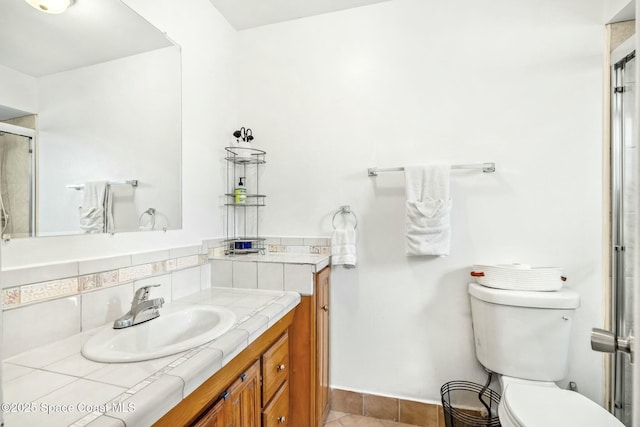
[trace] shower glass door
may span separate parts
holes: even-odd
[[[4,239],[14,237],[26,237],[33,236],[35,232],[35,209],[32,195],[34,188],[33,174],[34,170],[33,141],[32,137],[19,134],[19,127],[13,126],[10,131],[5,130],[9,127],[3,126],[0,130],[0,236]]]
[[[637,125],[635,102],[635,50],[616,62],[613,69],[611,174],[612,242],[611,254],[612,288],[612,331],[619,339],[629,337],[634,329],[633,318],[634,287],[639,271],[634,259],[634,253],[637,247],[635,235],[639,217],[638,212],[638,152],[634,133]],[[633,373],[629,355],[619,351],[613,354],[613,369],[612,398],[614,413],[627,427],[633,426],[632,414],[633,390]]]

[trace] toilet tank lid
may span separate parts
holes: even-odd
[[[580,306],[580,295],[576,292],[565,288],[555,291],[529,291],[507,290],[487,287],[474,283],[469,283],[468,291],[471,296],[483,301],[500,305],[518,306],[536,308],[574,309]]]

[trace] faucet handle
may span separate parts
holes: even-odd
[[[133,305],[138,304],[147,300],[148,300],[149,292],[150,292],[150,288],[154,287],[158,287],[161,285],[159,284],[152,284],[154,285],[150,285],[144,286],[142,287],[137,290],[134,296]]]

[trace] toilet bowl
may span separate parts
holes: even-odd
[[[507,427],[625,427],[621,422],[599,405],[576,392],[560,389],[555,382],[563,379],[567,375],[569,363],[569,343],[575,311],[579,306],[580,298],[576,292],[566,289],[545,292],[496,289],[470,283],[468,290],[470,296],[475,348],[478,361],[487,369],[499,375],[502,390],[498,413],[501,425]]]
[[[622,423],[603,408],[584,396],[574,391],[560,389],[555,383],[530,381],[501,377],[502,395],[498,410],[499,421],[503,427],[550,427],[554,426],[569,427],[625,427]]]

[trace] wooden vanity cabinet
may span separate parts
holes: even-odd
[[[328,266],[315,274],[313,295],[302,297],[299,305],[296,310],[293,322],[289,332],[291,343],[291,364],[290,387],[293,391],[290,397],[290,412],[291,416],[290,425],[297,426],[322,427],[329,410],[329,306],[330,284],[330,267]]]
[[[296,310],[292,310],[253,342],[244,350],[155,423],[153,427],[184,426],[207,427],[287,427],[290,417],[289,406],[289,360],[290,342],[288,332]]]
[[[330,268],[326,267],[314,275],[314,286],[313,295],[302,297],[300,304],[254,341],[244,350],[155,423],[154,427],[177,426],[218,427],[322,427],[329,409],[329,307]]]

